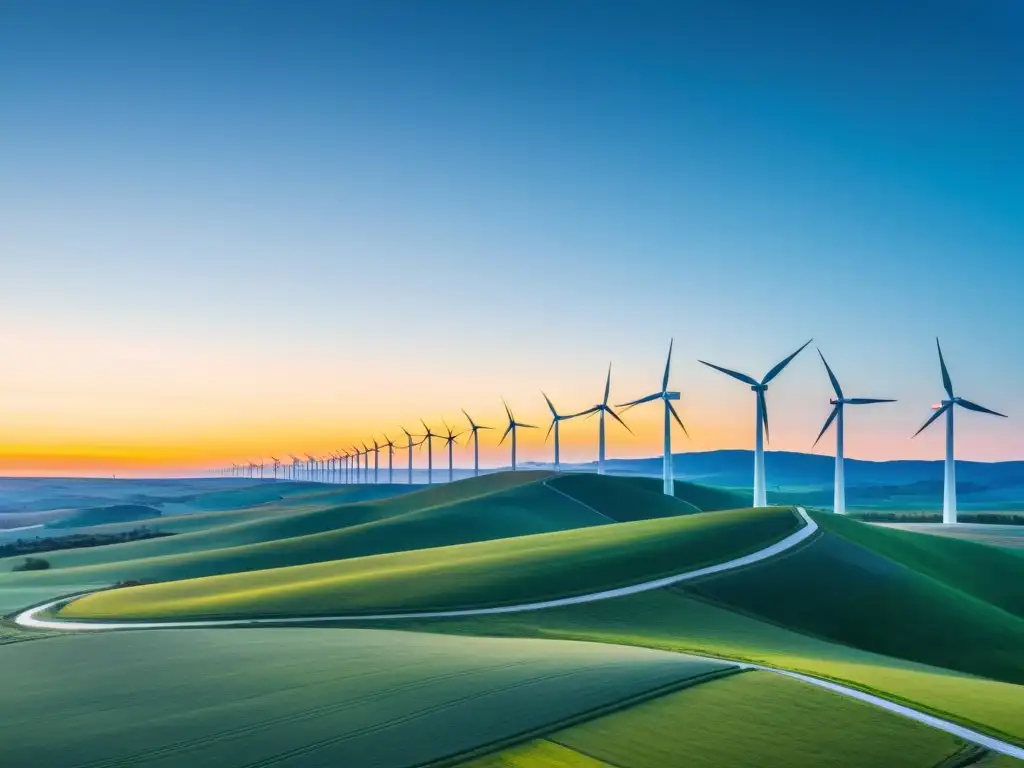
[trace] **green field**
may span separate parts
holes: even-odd
[[[763,548],[798,529],[803,521],[789,508],[735,510],[594,527],[322,563],[129,588],[98,593],[73,602],[61,614],[70,618],[174,618],[324,615],[439,610],[522,603],[576,595],[638,583],[720,562]]]
[[[5,764],[63,768],[72,764],[91,768],[266,765],[406,767],[475,750],[493,748],[539,730],[549,730],[727,670],[728,665],[648,650],[579,643],[441,637],[384,631],[295,629],[241,630],[118,633],[64,636],[2,647],[6,684],[0,688],[0,734]]]
[[[958,739],[896,715],[770,673],[749,672],[707,682],[562,730],[521,746],[467,763],[464,768],[544,768],[555,765],[633,768],[752,766],[771,768],[818,765],[859,767],[891,765],[897,754],[899,766],[929,768],[954,755],[963,756],[978,752]]]

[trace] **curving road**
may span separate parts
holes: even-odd
[[[802,507],[795,508],[805,524],[795,533],[757,552],[719,564],[633,585],[577,596],[523,604],[474,609],[351,616],[177,621],[133,621],[129,622],[77,621],[39,618],[39,614],[70,601],[64,598],[25,610],[13,619],[20,626],[37,629],[81,631],[106,630],[199,628],[353,622],[388,620],[448,618],[523,612],[600,601],[658,589],[705,576],[744,567],[776,556],[798,545],[817,532],[818,526]],[[863,691],[809,675],[764,665],[745,663],[726,658],[707,656],[721,661],[734,663],[739,667],[779,674],[874,706],[940,730],[998,753],[1024,760],[1024,748]]]

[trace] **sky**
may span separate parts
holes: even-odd
[[[482,423],[503,427],[502,396],[521,420],[542,428],[520,433],[519,460],[549,459],[542,388],[561,410],[579,410],[599,401],[610,362],[614,403],[657,390],[669,341],[675,339],[672,383],[691,438],[674,434],[676,451],[753,447],[754,399],[749,389],[697,363],[700,358],[758,376],[811,337],[814,341],[769,389],[770,449],[808,451],[829,411],[831,389],[814,347],[821,347],[849,395],[899,399],[847,415],[846,454],[860,459],[942,458],[941,427],[910,439],[942,392],[934,339],[940,336],[957,393],[1009,415],[1007,420],[967,413],[958,420],[958,457],[985,461],[1023,458],[1024,266],[1024,6],[1014,0],[719,2],[397,2],[5,0],[0,15],[0,470],[9,474],[175,474],[286,453],[325,453],[426,421],[463,428],[462,407]],[[657,456],[661,449],[659,408],[652,404],[625,414],[636,435],[609,425],[610,456]],[[591,460],[596,455],[596,421],[563,426],[563,460]],[[508,463],[507,446],[488,436],[481,448],[484,464]]]

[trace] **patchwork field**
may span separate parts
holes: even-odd
[[[1024,746],[1024,626],[1024,557],[1012,550],[811,513],[820,530],[797,547],[756,564],[666,588],[595,602],[510,614],[423,620],[367,620],[360,615],[502,606],[586,594],[673,575],[755,552],[799,530],[803,521],[791,508],[741,509],[743,494],[677,482],[677,498],[663,497],[657,479],[518,471],[425,488],[252,483],[174,499],[165,487],[159,525],[174,536],[46,554],[49,570],[13,574],[14,559],[0,561],[0,614],[127,579],[158,582],[97,592],[69,603],[58,616],[71,619],[162,619],[348,616],[350,621],[282,628],[196,629],[85,633],[35,632],[0,623],[0,662],[12,672],[0,700],[0,743],[19,743],[14,762],[63,767],[72,753],[80,766],[295,765],[636,768],[672,765],[974,765],[1003,768],[1015,762],[932,728],[771,672],[738,671],[732,662],[754,662],[840,682]]]

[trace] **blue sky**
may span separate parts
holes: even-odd
[[[540,420],[539,386],[582,406],[598,396],[609,358],[623,401],[656,381],[669,336],[677,338],[676,384],[698,429],[692,447],[748,447],[753,417],[748,393],[695,364],[699,357],[758,374],[813,335],[850,391],[902,400],[847,430],[850,455],[939,457],[939,435],[906,441],[941,392],[933,341],[941,335],[956,383],[966,396],[1013,415],[1024,377],[1020,289],[1024,243],[1024,8],[1014,2],[798,2],[770,10],[760,3],[452,2],[15,2],[0,8],[0,136],[4,171],[0,176],[0,320],[18,339],[0,385],[0,414],[19,422],[9,452],[60,452],[63,439],[133,451],[210,441],[210,430],[268,441],[255,451],[313,448],[420,415],[455,415],[464,403],[494,412],[499,394]],[[772,393],[773,448],[807,449],[827,411],[828,383],[814,357],[805,355]],[[964,458],[1021,458],[1024,440],[1014,423],[972,417],[957,441]],[[656,438],[618,445],[623,456],[657,453]],[[579,457],[593,452],[581,432]]]

